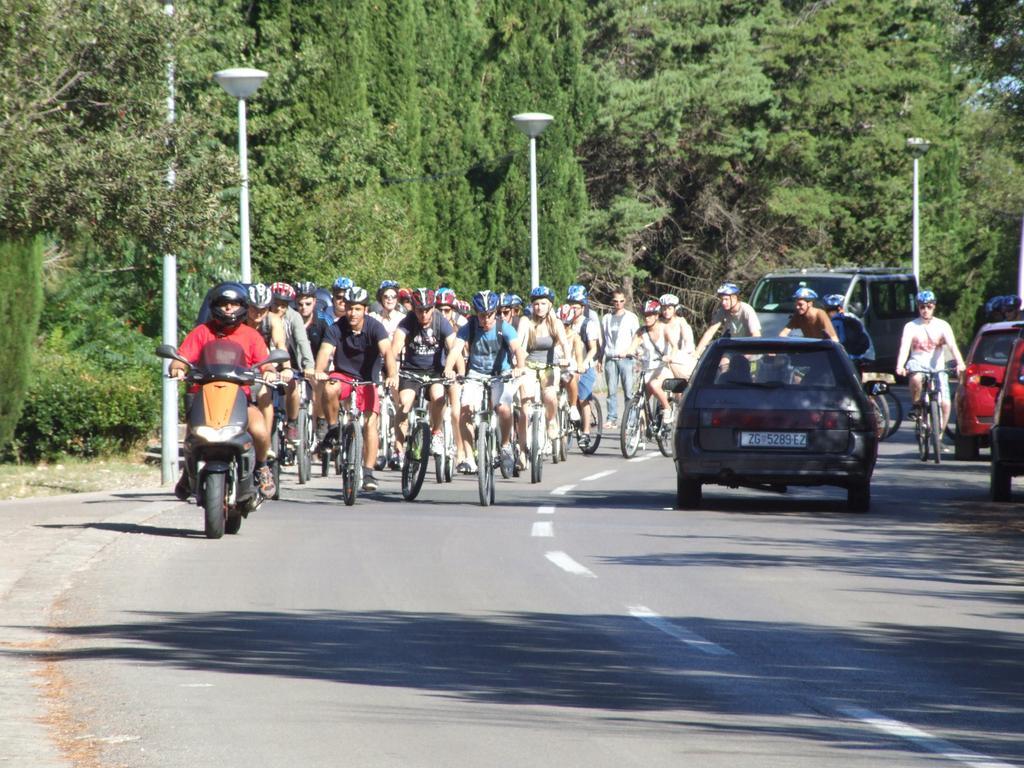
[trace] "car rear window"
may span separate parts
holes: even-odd
[[[790,388],[832,388],[845,385],[849,373],[842,367],[838,355],[826,349],[797,349],[781,347],[760,349],[745,348],[741,351],[723,345],[723,348],[709,350],[708,359],[699,372],[698,386],[731,386],[776,388],[782,386]]]
[[[1019,333],[1019,329],[1010,329],[1002,332],[995,332],[984,334],[979,341],[970,362],[999,366],[1004,366],[1008,363],[1013,344]]]

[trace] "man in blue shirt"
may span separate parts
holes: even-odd
[[[468,349],[468,371],[461,395],[461,411],[459,426],[466,454],[457,467],[459,472],[474,473],[478,470],[469,447],[473,445],[473,413],[481,407],[483,396],[483,385],[490,378],[511,370],[518,375],[525,369],[526,355],[513,325],[497,318],[499,298],[495,292],[484,290],[473,295],[472,304],[475,314],[458,332],[445,366],[445,378],[451,378],[454,374],[457,361],[461,359],[464,350]],[[513,420],[512,405],[518,386],[514,381],[497,380],[491,384],[491,400],[495,412],[498,416],[502,443],[500,458],[506,473],[511,474],[514,468],[514,452],[510,441]]]

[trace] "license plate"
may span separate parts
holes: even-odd
[[[740,447],[790,448],[806,448],[807,442],[807,432],[790,432],[744,431],[740,433]]]

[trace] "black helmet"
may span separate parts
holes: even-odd
[[[248,293],[244,286],[237,282],[224,282],[215,287],[211,294],[209,303],[212,323],[219,329],[226,330],[240,325],[245,317],[249,303]],[[228,312],[223,305],[229,302],[236,302],[241,306],[232,312]]]

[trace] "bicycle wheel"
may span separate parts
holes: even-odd
[[[886,439],[896,433],[900,426],[904,417],[903,407],[898,397],[891,390],[886,390],[882,395],[888,407],[889,425],[888,431],[884,439]]]
[[[934,463],[938,464],[941,463],[941,448],[942,430],[940,429],[941,421],[941,414],[939,402],[935,400],[930,401],[929,416],[929,430]]]
[[[430,456],[430,449],[431,433],[428,423],[419,423],[407,441],[402,470],[402,495],[407,500],[414,500],[421,489],[424,481]]]
[[[338,453],[338,461],[342,466],[342,485],[344,502],[346,506],[354,506],[358,493],[358,473],[356,468],[361,464],[361,458],[357,453],[360,441],[356,425],[350,423],[345,426],[342,434],[341,449]]]
[[[590,417],[591,432],[589,433],[590,441],[586,447],[581,447],[580,450],[587,455],[592,455],[598,450],[602,437],[603,413],[600,404],[595,397],[584,403],[584,407],[589,411]]]
[[[642,440],[645,427],[645,415],[642,395],[636,394],[628,404],[625,415],[620,425],[620,444],[622,455],[627,459],[633,458],[637,453]]]
[[[300,408],[297,419],[298,440],[296,461],[298,482],[303,485],[311,479],[311,449],[312,442],[311,438],[310,415],[306,408]]]
[[[328,477],[332,458],[332,453],[333,449],[323,445],[320,446],[321,472],[321,477]]]
[[[572,429],[570,414],[568,408],[560,408],[556,414],[558,421],[559,433],[553,446],[553,455],[558,454],[558,461],[565,462],[567,458],[568,437],[571,433]]]
[[[929,447],[928,424],[928,417],[922,405],[915,409],[915,415],[916,420],[915,429],[915,434],[918,447],[920,460],[924,462],[928,460]]]
[[[876,427],[875,431],[878,439],[883,440],[888,436],[890,427],[888,403],[884,396],[881,393],[869,395],[869,401],[874,414]]]
[[[275,485],[275,491],[271,498],[275,500],[279,499],[281,482],[280,480],[281,472],[281,465],[283,457],[284,445],[283,435],[280,424],[275,424],[275,432],[272,438],[271,446],[275,454],[271,464],[272,472]]]
[[[531,408],[528,427],[529,447],[529,457],[531,473],[531,483],[538,483],[542,480],[543,462],[544,426],[543,411],[538,408]]]
[[[476,440],[477,447],[478,481],[478,493],[480,504],[487,507],[492,503],[493,497],[494,469],[491,448],[490,425],[486,420],[478,426]]]

